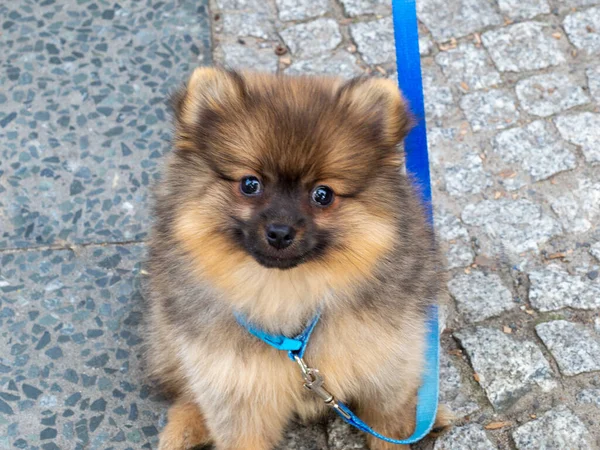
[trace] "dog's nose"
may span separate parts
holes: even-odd
[[[296,234],[296,230],[292,227],[288,225],[282,224],[269,224],[266,228],[266,238],[268,243],[276,249],[281,250],[291,245],[294,239]]]

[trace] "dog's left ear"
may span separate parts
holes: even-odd
[[[414,124],[412,117],[408,111],[406,103],[395,82],[388,79],[359,77],[351,80],[341,86],[338,95],[340,102],[352,109],[362,116],[367,123],[378,128],[381,136],[386,146],[395,146],[401,142],[408,133]]]

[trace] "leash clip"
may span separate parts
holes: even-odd
[[[324,381],[323,377],[317,369],[309,367],[301,357],[295,355],[294,358],[300,367],[304,381],[304,387],[309,391],[318,397],[328,406],[336,410],[347,419],[350,419],[350,415],[340,407],[334,396],[324,388]]]

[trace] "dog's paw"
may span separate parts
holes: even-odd
[[[450,428],[452,427],[453,423],[456,419],[455,415],[444,405],[439,405],[437,412],[436,419],[435,423],[430,433],[430,436],[437,437],[446,432]]]

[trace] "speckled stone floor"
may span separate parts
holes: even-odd
[[[165,99],[195,65],[210,62],[210,30],[206,0],[157,1],[47,0],[2,1],[0,5],[0,449],[127,449],[154,448],[160,426],[164,422],[163,405],[156,400],[142,380],[139,366],[140,336],[140,282],[144,249],[142,243],[148,228],[148,187],[156,177],[160,158],[169,147],[170,127]]]

